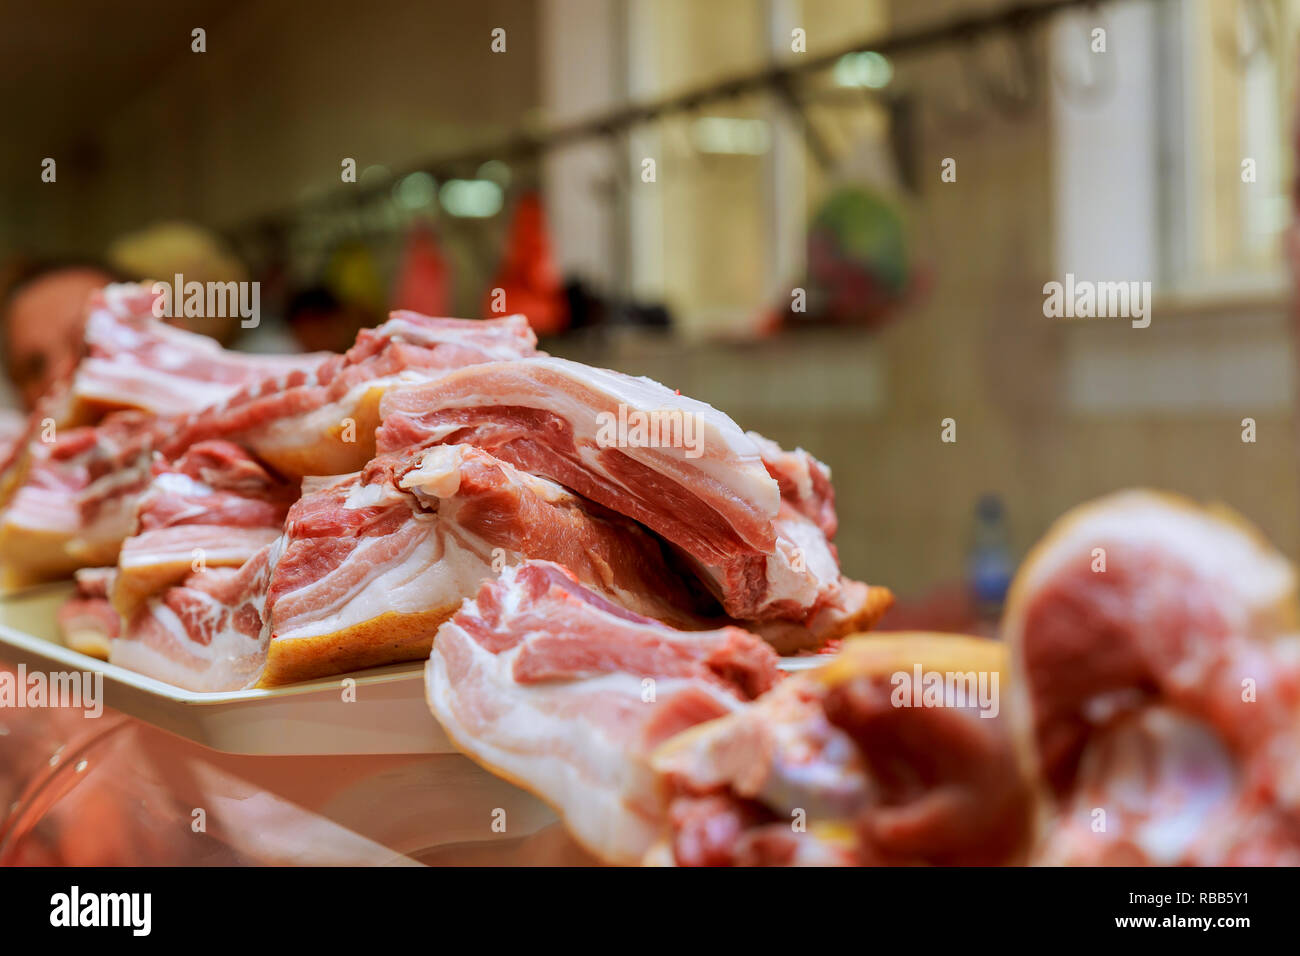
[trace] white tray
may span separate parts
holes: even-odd
[[[0,597],[0,661],[43,671],[102,671],[104,705],[211,748],[233,754],[262,755],[433,754],[457,752],[430,713],[424,698],[423,664],[419,662],[365,670],[274,689],[210,693],[190,692],[71,650],[58,641],[55,612],[72,591],[72,584],[60,583]],[[783,670],[803,670],[825,661],[824,657],[783,658]],[[347,677],[355,681],[354,701],[344,701],[342,681]]]
[[[101,671],[105,705],[217,750],[235,754],[282,755],[456,753],[427,708],[423,691],[423,664],[415,663],[379,668],[274,689],[211,693],[190,692],[74,651],[59,643],[55,621],[56,610],[71,592],[70,583],[32,589],[0,599],[0,660],[46,671]],[[343,678],[355,679],[355,701],[343,701]]]

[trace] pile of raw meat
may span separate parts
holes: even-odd
[[[950,634],[904,633],[854,637],[818,669],[783,676],[772,648],[744,630],[680,631],[612,605],[556,564],[528,560],[488,582],[439,631],[427,669],[427,699],[449,736],[478,762],[557,807],[576,840],[602,862],[677,865],[1300,865],[1300,631],[1294,569],[1252,529],[1234,518],[1166,496],[1133,492],[1081,507],[1060,521],[1019,572],[1003,626],[1004,642]]]
[[[43,402],[0,475],[0,559],[11,586],[75,574],[78,590],[59,615],[67,644],[177,686],[207,692],[278,684],[426,657],[427,702],[448,735],[470,758],[553,805],[578,843],[599,862],[683,865],[902,864],[1300,864],[1300,612],[1294,568],[1237,517],[1152,493],[1123,493],[1078,509],[1060,521],[1019,570],[998,641],[918,632],[850,637],[816,668],[793,673],[779,655],[817,650],[871,627],[892,602],[888,591],[843,578],[836,558],[834,497],[826,467],[801,450],[790,452],[657,383],[542,355],[523,317],[471,322],[397,313],[342,355],[250,358],[155,322],[145,288],[113,285],[91,301],[86,354],[73,379]]]
[[[186,689],[216,691],[273,685],[427,657],[437,629],[486,581],[527,560],[552,561],[613,606],[691,631],[741,624],[786,652],[810,650],[871,625],[890,604],[890,593],[842,577],[833,543],[836,519],[829,474],[816,459],[743,431],[726,415],[653,382],[546,356],[522,316],[480,321],[437,319],[398,311],[341,355],[253,356],[223,350],[210,340],[166,326],[153,318],[154,293],[140,285],[104,288],[89,303],[85,355],[71,380],[43,401],[1,474],[0,557],[10,586],[75,575],[78,591],[59,617],[69,645]]]

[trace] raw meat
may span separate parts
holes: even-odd
[[[525,473],[477,448],[455,445],[434,447],[415,454],[379,457],[358,474],[316,483],[288,515],[285,551],[274,570],[267,607],[271,636],[265,685],[427,656],[436,629],[486,579],[527,557],[555,560],[608,599],[638,612],[684,623],[696,620],[691,596],[665,562],[660,542],[633,522],[582,500],[555,483]]]
[[[111,641],[120,633],[120,617],[110,604],[109,597],[116,572],[116,568],[89,568],[76,571],[76,592],[59,609],[57,621],[64,644],[73,650],[104,660],[108,658]]]
[[[10,586],[70,575],[76,568],[114,565],[122,540],[129,534],[134,518],[136,495],[148,485],[149,466],[161,419],[140,412],[117,412],[98,425],[42,433],[54,440],[31,442],[30,453],[20,466],[21,478],[0,518],[0,559]]]
[[[180,585],[169,588],[142,603],[131,617],[124,620],[123,632],[111,643],[109,662],[188,690],[203,692],[232,690],[254,685],[266,664],[266,644],[263,613],[270,573],[280,541],[266,546],[239,568],[211,567],[188,576]]]
[[[902,634],[852,639],[825,667],[795,676],[727,718],[686,731],[663,744],[651,759],[670,796],[668,838],[651,853],[647,861],[688,865],[756,865],[930,863],[949,865],[1006,863],[1020,859],[1028,846],[1032,820],[1029,780],[1020,767],[998,701],[1004,657],[998,643],[960,635]],[[950,696],[925,697],[920,687],[933,678],[954,689]],[[921,674],[915,697],[911,681]]]
[[[256,355],[223,349],[214,339],[170,326],[152,316],[156,295],[147,284],[110,285],[92,295],[87,307],[85,338],[87,353],[75,371],[60,424],[93,424],[112,410],[133,409],[168,416],[195,412],[228,399],[247,386],[268,381],[282,381],[296,373],[312,373],[328,356],[322,353],[307,355]]]
[[[187,414],[158,417],[135,412],[115,412],[93,427],[55,430],[64,398],[53,396],[30,425],[23,451],[13,457],[0,481],[10,503],[0,520],[0,558],[11,586],[64,576],[81,567],[114,563],[123,540],[131,531],[139,494],[148,486],[154,451],[173,461],[202,440],[225,439],[250,449],[285,477],[354,472],[373,456],[375,411],[380,393],[397,382],[422,381],[465,363],[533,353],[535,340],[522,315],[487,321],[436,319],[396,312],[384,326],[362,332],[351,351],[323,362],[317,357],[273,358],[265,366],[225,352],[203,339],[137,316],[151,346],[120,347],[107,362],[119,371],[119,398],[128,393],[129,371],[140,379],[134,395],[150,395],[149,384],[162,375],[169,360],[188,374],[205,374],[219,381],[224,401],[196,413],[193,403],[178,402],[173,410]],[[119,315],[101,323],[129,342],[140,333]],[[171,346],[172,334],[203,343],[187,349]],[[249,371],[287,368],[289,372],[259,379]],[[132,296],[151,295],[134,286],[125,288]],[[202,401],[212,396],[196,386]],[[90,380],[103,379],[101,367]]]
[[[656,745],[685,728],[733,712],[775,685],[780,676],[775,653],[760,640],[737,628],[691,632],[677,631],[614,605],[582,586],[574,575],[552,562],[526,561],[488,582],[438,632],[425,677],[431,710],[458,747],[488,769],[533,792],[558,809],[576,839],[600,858],[624,864],[639,861],[663,826],[663,806],[647,758]]]
[[[547,357],[467,368],[428,384],[391,391],[381,403],[380,450],[390,450],[437,442],[474,444],[528,472],[555,480],[582,495],[645,524],[685,553],[732,618],[792,621],[806,627],[824,606],[843,605],[836,626],[845,632],[864,618],[865,587],[843,591],[836,556],[822,526],[834,528],[833,504],[810,474],[826,474],[806,452],[787,455],[763,439],[776,470],[791,488],[792,500],[783,507],[780,484],[770,475],[760,447],[724,415],[706,404],[681,396],[652,381],[555,358]],[[812,644],[833,635],[826,633],[805,641]]]
[[[142,600],[206,567],[238,567],[280,535],[288,509],[298,497],[298,486],[281,481],[238,446],[220,440],[196,443],[172,465],[156,457],[149,486],[139,495],[134,534],[122,544],[113,596],[114,607],[126,618],[131,618]]]
[[[776,443],[752,430],[747,435],[759,449],[765,467],[780,487],[782,499],[818,526],[827,541],[834,539],[838,526],[834,492],[829,467],[801,448],[797,448],[792,452],[784,450]]]
[[[1292,757],[1300,748],[1300,642],[1290,634],[1297,621],[1295,573],[1290,564],[1242,520],[1224,510],[1208,511],[1171,496],[1129,491],[1080,508],[1061,519],[1026,562],[1013,586],[1003,631],[1016,656],[1023,702],[1017,709],[1024,741],[1054,800],[1057,817],[1045,851],[1049,859],[1201,864],[1264,859],[1260,846],[1270,844],[1278,861],[1300,856],[1300,774]],[[1115,800],[1093,805],[1109,812],[1105,839],[1075,840],[1083,802],[1110,794]],[[1196,820],[1214,818],[1215,840],[1196,838]],[[1271,844],[1258,842],[1259,827],[1272,833]]]
[[[374,457],[379,400],[384,393],[397,385],[423,382],[467,365],[535,355],[536,339],[523,315],[487,320],[432,318],[409,312],[394,312],[382,326],[362,331],[352,349],[325,362],[314,372],[300,372],[285,379],[265,381],[188,419],[162,447],[168,458],[202,439],[224,438],[248,448],[283,475],[294,477],[353,473]]]
[[[1200,865],[1229,866],[1300,865],[1300,839],[1294,818],[1245,785],[1241,766],[1219,736],[1202,723],[1171,708],[1152,706],[1119,715],[1096,728],[1082,755],[1072,789],[1053,820],[1034,859],[1040,865]]]

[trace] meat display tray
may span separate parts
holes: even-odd
[[[0,597],[0,662],[45,672],[102,671],[104,705],[216,750],[249,755],[435,754],[456,752],[425,704],[422,662],[394,665],[276,688],[210,693],[190,692],[66,648],[57,637],[56,611],[73,590],[69,582],[31,588]],[[781,664],[785,670],[804,670],[825,660],[817,657],[785,658]]]

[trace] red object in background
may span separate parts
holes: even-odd
[[[539,194],[532,192],[522,196],[516,207],[506,243],[503,262],[485,297],[484,314],[490,316],[514,313],[525,313],[534,331],[540,335],[556,334],[567,328],[569,321],[568,302],[547,234],[545,216]],[[504,314],[499,307],[500,303],[496,296],[497,288],[505,291]]]
[[[451,273],[433,229],[427,222],[417,222],[408,234],[393,294],[392,308],[409,310],[436,317],[447,316],[452,313],[451,298]]]

